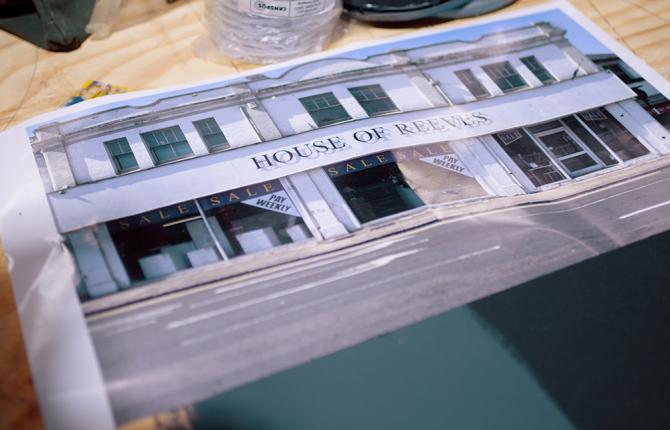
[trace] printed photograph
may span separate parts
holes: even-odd
[[[177,410],[167,418],[187,428],[216,409],[198,406],[225,392],[350,347],[670,229],[670,205],[665,204],[670,176],[670,100],[560,8],[552,10],[379,44],[221,82],[130,99],[29,127],[30,144],[55,223],[77,274],[76,292],[81,304],[117,425],[123,428],[144,417]]]

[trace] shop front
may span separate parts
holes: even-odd
[[[440,143],[413,147],[383,152],[345,161],[325,167],[324,169],[345,202],[361,224],[397,214],[421,207],[427,204],[442,204],[488,195],[448,143]]]
[[[278,180],[274,180],[179,203],[132,216],[107,222],[106,226],[115,248],[129,278],[132,283],[160,278],[184,269],[197,267],[238,256],[271,249],[286,244],[308,240],[312,235],[291,199]]]
[[[544,123],[494,134],[496,142],[535,187],[539,187],[568,179],[575,178],[649,154],[650,150],[626,129],[603,108],[599,108]]]

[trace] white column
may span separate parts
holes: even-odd
[[[323,238],[327,239],[345,235],[348,233],[347,229],[333,212],[308,173],[302,172],[290,176],[286,178],[295,191],[314,222],[318,231]]]
[[[209,150],[200,135],[191,121],[182,119],[178,124],[185,137],[186,138],[191,149],[195,155],[205,155],[209,154]]]
[[[653,118],[650,114],[633,99],[630,99],[625,101],[606,106],[605,107],[611,115],[615,118],[643,144],[655,152],[662,154],[670,154],[670,132]]]
[[[95,235],[93,227],[86,227],[86,228],[73,232],[67,234],[81,274],[84,285],[89,295],[93,298],[118,291],[117,285],[114,281],[108,267]]]
[[[100,248],[109,268],[112,277],[121,288],[127,288],[131,286],[131,282],[124,265],[119,255],[115,245],[105,224],[101,224],[96,227],[97,238]]]
[[[141,138],[140,134],[135,131],[129,131],[126,137],[140,169],[145,169],[153,167],[154,163],[148,149]]]
[[[50,181],[54,190],[59,190],[75,186],[76,183],[66,150],[64,140],[58,126],[47,126],[36,130],[35,134],[38,140],[44,145],[40,151],[42,155],[47,168]]]
[[[498,145],[491,136],[483,136],[479,138],[466,139],[450,142],[451,145],[487,192],[501,196],[508,196],[526,194],[524,187],[531,189],[535,188],[521,172],[518,179],[514,174],[516,166],[507,166],[497,152],[491,149],[488,145]]]

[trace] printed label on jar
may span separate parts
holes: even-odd
[[[295,17],[315,15],[334,5],[334,0],[238,0],[238,9],[242,12],[248,13],[254,15],[272,17]]]

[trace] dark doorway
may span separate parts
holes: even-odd
[[[335,185],[360,222],[364,223],[419,207],[424,205],[423,201],[419,198],[407,183],[402,173],[395,162],[364,169],[332,178]]]

